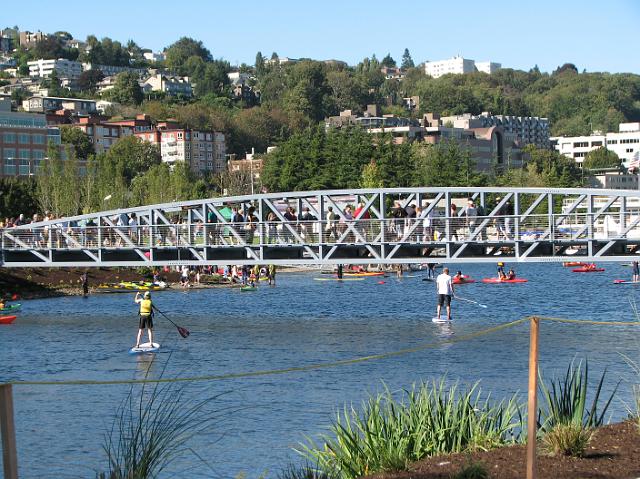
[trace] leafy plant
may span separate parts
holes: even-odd
[[[517,441],[523,425],[517,394],[507,401],[491,404],[489,397],[483,398],[477,383],[466,390],[460,391],[457,384],[447,387],[443,378],[438,382],[420,384],[404,391],[399,402],[386,387],[385,392],[363,402],[361,411],[345,406],[342,412],[338,412],[330,429],[333,436],[321,435],[322,445],[317,445],[307,437],[307,444],[302,444],[298,452],[317,463],[325,473],[337,472],[342,477],[349,479],[376,472],[405,469],[408,463],[428,456],[468,450],[486,449]]]
[[[606,371],[602,374],[594,393],[590,408],[587,410],[588,370],[588,362],[586,362],[583,370],[581,361],[576,367],[573,362],[568,367],[564,379],[554,379],[548,387],[543,380],[540,373],[540,386],[545,404],[545,408],[540,408],[538,414],[538,427],[544,434],[560,424],[573,424],[582,426],[586,428],[592,428],[600,426],[604,423],[604,417],[617,390],[618,384],[611,395],[605,403],[600,412],[598,410],[601,403],[601,393]]]
[[[313,466],[308,462],[302,465],[298,465],[290,464],[277,475],[277,479],[331,479],[332,476],[330,476],[326,473],[320,470],[317,466]]]
[[[571,423],[566,424],[558,424],[544,435],[543,440],[543,445],[547,452],[552,455],[559,455],[581,457],[584,453],[592,435],[592,430],[585,428],[581,424]]]
[[[488,479],[489,475],[487,470],[484,464],[477,462],[471,462],[471,461],[463,467],[458,473],[452,475],[450,479]]]

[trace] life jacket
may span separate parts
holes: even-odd
[[[151,315],[152,311],[152,301],[149,299],[143,299],[140,303],[140,308],[139,313],[142,315]]]

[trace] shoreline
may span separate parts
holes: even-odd
[[[17,294],[20,300],[41,299],[47,298],[83,296],[80,277],[82,273],[86,271],[89,279],[89,295],[120,294],[125,292],[100,291],[96,285],[104,283],[114,283],[122,281],[138,281],[150,279],[148,273],[142,272],[137,268],[95,268],[91,269],[79,268],[5,268],[0,273],[0,296],[10,298]],[[169,286],[167,290],[179,291],[200,289],[231,288],[239,287],[240,283],[228,282],[211,282],[191,283],[190,288],[183,288],[179,282],[180,274],[174,270],[162,274]],[[295,274],[307,272],[321,272],[321,267],[309,267],[291,266],[278,269],[278,274]],[[131,290],[126,293],[133,293],[137,290]]]

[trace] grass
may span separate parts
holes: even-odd
[[[586,428],[579,424],[570,423],[568,424],[557,424],[554,428],[547,432],[543,438],[543,446],[548,454],[556,456],[565,456],[582,457],[587,447],[592,435],[592,430]]]
[[[548,387],[541,377],[539,382],[544,406],[540,408],[538,416],[538,426],[541,432],[546,433],[552,430],[558,425],[574,424],[589,429],[601,426],[604,422],[605,415],[617,390],[618,384],[602,407],[601,396],[602,388],[606,374],[606,370],[602,375],[597,385],[589,408],[587,410],[587,393],[589,382],[589,374],[588,361],[582,369],[582,361],[576,367],[573,362],[568,367],[564,378],[553,379]]]
[[[316,464],[327,474],[337,473],[341,478],[352,479],[372,473],[405,469],[408,464],[428,456],[481,449],[485,450],[517,441],[523,422],[517,395],[512,396],[510,400],[492,404],[488,396],[484,398],[478,384],[461,391],[457,384],[447,387],[443,378],[440,382],[422,383],[408,391],[404,391],[398,401],[387,388],[384,393],[371,397],[362,404],[361,410],[345,406],[342,412],[338,412],[330,430],[332,435],[322,435],[320,447],[310,438],[297,451]]]
[[[205,407],[220,395],[200,401],[194,401],[186,398],[184,386],[170,383],[161,385],[157,382],[151,386],[144,383],[140,386],[132,386],[116,413],[112,426],[106,435],[103,447],[109,463],[108,472],[97,475],[101,479],[144,479],[156,477],[163,471],[178,457],[188,454],[198,457],[196,453],[188,447],[188,442],[193,436],[210,429],[212,423],[223,417],[223,410],[213,414],[206,413]]]

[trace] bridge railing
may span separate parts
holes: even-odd
[[[433,216],[416,218],[352,219],[245,222],[241,223],[190,223],[119,226],[74,225],[62,223],[47,226],[3,229],[1,235],[3,250],[56,250],[128,248],[225,247],[249,246],[258,247],[351,244],[365,243],[370,244],[396,243],[531,242],[540,240],[555,241],[575,241],[593,239],[640,238],[640,226],[636,225],[639,217],[628,214],[590,214],[529,215],[525,216],[511,215],[456,217]]]

